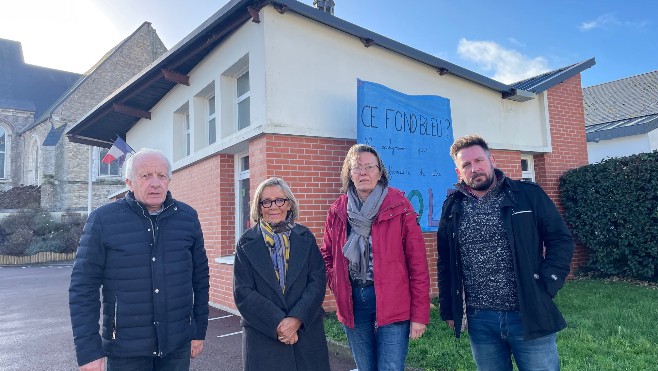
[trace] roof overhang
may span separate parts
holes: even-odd
[[[635,135],[639,135],[646,134],[654,130],[658,129],[658,114],[648,116],[623,120],[607,123],[593,125],[586,127],[586,138],[587,142],[593,142],[597,143],[603,140],[608,140]]]

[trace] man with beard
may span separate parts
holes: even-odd
[[[475,134],[456,139],[449,152],[455,163],[459,181],[456,185],[456,191],[449,195],[444,203],[438,231],[438,270],[440,315],[459,337],[467,323],[472,353],[479,370],[512,370],[512,354],[519,370],[559,370],[560,365],[555,334],[567,325],[552,299],[563,285],[569,272],[574,246],[572,237],[555,205],[543,190],[535,183],[509,179],[499,170],[485,140]]]

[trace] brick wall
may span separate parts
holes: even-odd
[[[536,180],[553,200],[562,212],[562,207],[559,196],[559,179],[565,171],[588,164],[586,135],[585,131],[581,81],[580,74],[571,78],[547,91],[552,151],[547,154],[535,156],[535,169],[540,169],[536,174]],[[577,244],[571,266],[572,272],[578,267],[587,263],[588,256],[587,251],[583,246]]]
[[[232,292],[232,265],[217,263],[214,259],[234,254],[235,236],[235,189],[234,155],[219,154],[198,162],[191,166],[178,170],[174,173],[170,187],[173,197],[188,204],[197,210],[204,235],[204,240],[209,262],[210,274],[210,299],[213,303],[230,308],[234,308]]]

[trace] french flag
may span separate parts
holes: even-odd
[[[134,150],[123,140],[118,136],[110,149],[107,154],[103,157],[102,162],[106,164],[109,164],[128,153],[134,152]]]

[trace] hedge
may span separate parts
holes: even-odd
[[[571,227],[575,237],[589,250],[589,262],[588,267],[592,272],[604,275],[616,275],[639,279],[647,279],[654,280],[658,278],[658,151],[619,158],[614,158],[568,171],[561,177],[560,184],[561,201],[565,212],[565,220]]]

